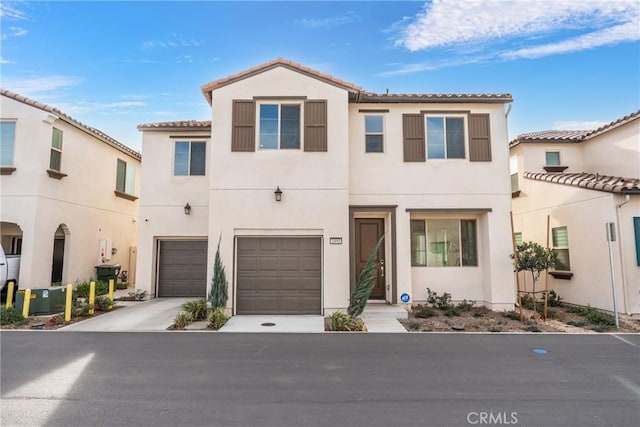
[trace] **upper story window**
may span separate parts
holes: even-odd
[[[460,117],[446,117],[426,116],[426,133],[427,155],[428,159],[465,159],[465,141],[464,118]]]
[[[175,141],[174,162],[174,176],[190,176],[205,175],[206,151],[206,143],[203,141]]]
[[[299,149],[301,145],[301,105],[289,103],[284,104],[268,104],[264,103],[259,105],[259,147],[262,149]]]
[[[545,154],[546,165],[549,166],[559,166],[561,165],[560,160],[560,152],[556,151],[547,151]]]
[[[554,270],[565,271],[570,271],[569,245],[568,240],[568,231],[566,226],[552,228],[552,234],[553,250],[557,255],[557,262]]]
[[[14,152],[15,141],[16,121],[0,121],[0,166],[12,166],[14,161]]]
[[[52,140],[50,154],[50,160],[49,169],[60,172],[61,170],[62,144],[63,140],[63,132],[60,130],[54,127],[52,133]]]
[[[365,115],[365,138],[366,152],[383,152],[383,138],[384,134],[383,127],[383,115]]]
[[[135,165],[126,162],[118,158],[117,162],[116,185],[116,190],[115,192],[116,196],[131,200],[138,199],[135,195]]]
[[[519,191],[518,170],[518,157],[514,155],[515,156],[510,156],[509,160],[510,170],[511,184],[511,188],[512,194]]]

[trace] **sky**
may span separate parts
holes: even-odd
[[[512,93],[514,100],[509,117],[510,140],[522,133],[553,129],[593,129],[640,109],[640,0],[472,0],[316,2],[179,1],[1,1],[0,6],[0,86],[59,109],[86,124],[96,128],[136,150],[141,150],[142,135],[135,127],[141,123],[181,120],[210,120],[211,110],[200,90],[201,85],[275,59],[282,57],[358,85],[371,92],[412,93]]]

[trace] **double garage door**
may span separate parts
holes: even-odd
[[[237,237],[236,282],[236,314],[321,314],[321,237]],[[161,240],[158,249],[158,297],[188,297],[201,298],[206,297],[207,279],[207,240]],[[227,276],[229,280],[229,268],[227,266]]]
[[[237,280],[236,295],[237,314],[321,314],[321,239],[317,237],[237,237]]]

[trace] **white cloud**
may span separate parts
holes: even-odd
[[[341,15],[323,18],[314,18],[306,19],[308,18],[298,19],[295,21],[298,25],[306,29],[329,28],[348,24],[362,20],[355,12],[350,11],[343,15]]]
[[[594,130],[608,123],[604,121],[558,121],[553,123],[552,128],[556,130]]]
[[[145,41],[141,44],[142,49],[148,50],[159,49],[174,48],[197,47],[201,46],[202,42],[198,40],[192,39],[185,39],[182,35],[178,34],[173,34],[166,40],[151,40]]]
[[[25,96],[32,96],[40,93],[52,91],[62,88],[75,86],[82,82],[82,78],[71,76],[45,76],[47,77],[27,78],[20,78],[16,79],[8,78],[2,78],[2,87]]]
[[[617,1],[597,0],[576,1],[572,0],[513,0],[509,1],[493,0],[434,0],[405,27],[396,43],[414,52],[427,49],[476,45],[486,48],[487,44],[509,43],[517,40],[521,44],[536,38],[556,37],[553,42],[532,47],[522,47],[501,55],[503,59],[514,59],[518,57],[534,57],[569,52],[640,39],[639,23],[640,6],[637,0],[621,0]]]
[[[4,58],[0,56],[0,64],[9,64],[13,63],[13,62]]]
[[[24,28],[18,27],[9,27],[7,32],[3,32],[0,36],[0,40],[5,40],[11,37],[20,37],[24,36],[29,33]]]
[[[21,11],[12,5],[6,2],[2,2],[0,5],[0,17],[3,18],[15,20],[30,20],[27,14]]]

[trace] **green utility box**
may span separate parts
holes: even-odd
[[[104,264],[95,266],[97,274],[97,280],[102,282],[108,283],[110,279],[114,279],[114,286],[117,282],[117,277],[120,273],[121,265],[119,264]]]
[[[65,294],[66,288],[61,287],[52,288],[32,289],[31,293],[29,311],[29,315],[46,315],[64,312],[65,300]],[[15,306],[17,310],[22,311],[25,295],[25,290],[18,290],[16,297]]]

